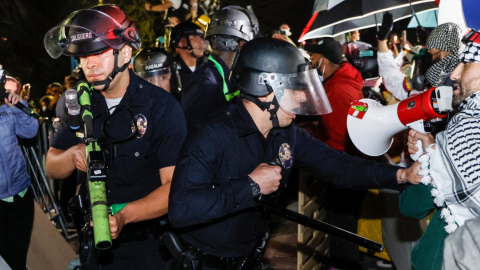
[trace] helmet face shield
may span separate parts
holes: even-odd
[[[140,45],[140,39],[133,23],[126,19],[123,25],[107,14],[101,11],[93,9],[87,9],[74,12],[61,23],[48,31],[44,38],[44,45],[47,51],[52,58],[57,58],[63,54],[69,56],[85,56],[99,53],[109,48],[120,49],[127,43],[132,45],[136,50]]]
[[[258,81],[259,84],[268,84],[272,89],[282,109],[290,113],[302,115],[319,115],[331,113],[332,110],[326,94],[315,69],[311,69],[309,70],[290,74],[268,73],[260,73]]]

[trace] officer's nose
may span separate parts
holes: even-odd
[[[98,55],[92,55],[84,57],[81,58],[82,66],[86,67],[87,69],[91,69],[97,66],[98,62]]]

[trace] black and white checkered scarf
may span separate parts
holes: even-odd
[[[443,200],[449,211],[457,224],[461,226],[468,220],[475,217],[480,216],[480,91],[468,97],[463,103],[460,108],[461,111],[454,116],[445,131],[437,134],[435,151],[430,162],[430,172],[434,181],[434,185],[438,191],[437,193],[441,195],[442,199],[436,202],[439,206],[443,205]]]
[[[477,91],[465,99],[459,107],[459,111],[450,121],[445,131],[437,134],[436,139],[436,147],[433,151],[431,146],[427,147],[426,154],[418,158],[422,169],[419,173],[422,177],[422,183],[426,185],[432,184],[431,194],[436,205],[442,208],[440,216],[446,221],[445,231],[452,233],[458,226],[462,226],[468,220],[480,216],[480,89]],[[463,62],[475,62],[480,64],[480,44],[469,42],[458,58]]]
[[[475,62],[480,64],[480,44],[479,44],[472,42],[468,42],[465,48],[461,54],[459,54],[459,61],[462,62],[466,63],[471,62]]]
[[[425,74],[428,81],[432,86],[441,86],[445,80],[460,62],[458,56],[463,49],[463,44],[461,41],[461,29],[457,24],[448,22],[440,25],[435,28],[429,36],[427,40],[426,47],[428,50],[433,49],[438,49],[442,51],[450,52],[450,54],[440,61],[432,65]]]

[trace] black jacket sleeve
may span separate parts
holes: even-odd
[[[307,171],[341,188],[365,189],[386,188],[398,190],[403,189],[403,185],[398,184],[396,176],[399,167],[368,160],[348,155],[330,148],[324,143],[314,138],[305,131],[299,128],[295,127],[293,134],[296,138],[296,142],[294,162],[294,166]]]

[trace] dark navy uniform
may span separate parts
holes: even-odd
[[[254,198],[248,176],[259,164],[275,160],[282,165],[282,179],[280,188],[284,188],[293,167],[306,170],[331,182],[340,187],[351,188],[399,188],[396,177],[398,167],[377,163],[351,156],[335,151],[293,124],[285,128],[272,129],[266,139],[259,131],[240,99],[234,105],[230,105],[229,109],[191,128],[186,142],[181,151],[172,183],[169,204],[169,219],[174,227],[185,227],[186,232],[180,235],[184,241],[210,255],[218,257],[239,257],[248,255],[267,229],[269,219],[254,210]]]
[[[194,72],[183,86],[182,93],[181,105],[184,111],[187,124],[189,128],[199,121],[203,119],[208,115],[229,103],[226,99],[223,92],[223,79],[213,62],[209,60]],[[226,82],[229,92],[233,92],[233,87],[228,78],[230,73],[230,69],[216,54],[212,53],[212,57],[221,65],[224,73]]]
[[[180,56],[181,55],[176,55],[173,59],[175,64],[177,65],[177,69],[179,73],[181,81],[182,87],[184,86],[186,82],[189,77],[193,72],[190,68],[183,60]]]
[[[120,103],[110,116],[104,96],[100,92],[95,90],[91,98],[91,109],[94,119],[94,125],[95,137],[105,142],[105,138],[102,131],[102,125],[105,125],[106,132],[116,138],[123,138],[132,133],[132,119],[137,122],[138,130],[132,139],[125,142],[110,144],[105,144],[103,148],[109,150],[113,163],[108,163],[107,182],[107,201],[109,205],[131,202],[143,198],[162,185],[159,175],[159,169],[175,165],[179,151],[186,137],[186,126],[182,111],[176,99],[165,91],[145,81],[130,71],[130,82],[126,92]],[[115,240],[112,248],[106,252],[112,252],[115,259],[108,269],[160,269],[161,260],[158,250],[158,240],[149,235],[149,240],[141,242],[128,240],[123,242],[122,234],[128,234],[129,228],[139,224],[134,223],[125,225],[120,236]],[[66,150],[79,143],[83,143],[68,126],[67,116],[63,116],[61,120],[59,131],[52,144],[55,149]],[[108,115],[109,119],[105,120]]]
[[[182,88],[183,89],[186,84],[188,79],[193,72],[188,65],[184,62],[182,58],[177,54],[173,59],[175,67],[175,70],[177,70],[180,77],[180,81]],[[177,79],[175,74],[171,74],[171,80],[170,78],[171,86],[171,91],[172,89],[176,89],[178,88],[178,84]],[[202,58],[198,58],[196,64],[196,68],[200,67],[202,65],[206,62],[206,57],[200,57]],[[179,100],[181,100],[182,95],[181,91],[179,94],[177,91],[173,91],[174,96]]]

